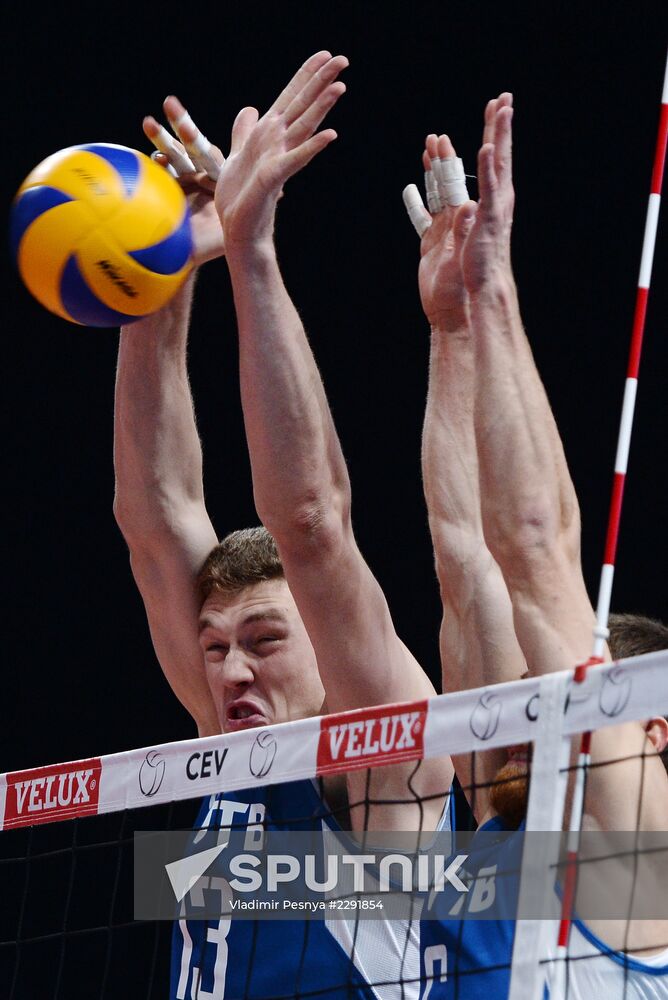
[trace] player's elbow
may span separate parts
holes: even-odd
[[[121,500],[114,500],[113,513],[118,527],[131,555],[158,550],[164,543],[166,534],[164,525],[158,525],[151,519],[141,516],[137,510],[130,507]]]
[[[557,561],[566,564],[580,564],[580,523],[579,508],[574,498],[555,506],[550,499],[536,494],[510,511],[498,511],[486,521],[485,534],[490,550],[507,578],[516,578],[528,580],[536,573],[542,573],[544,567]]]
[[[347,490],[336,490],[325,496],[315,493],[306,496],[289,511],[278,517],[272,517],[271,513],[262,521],[273,536],[282,552],[289,552],[299,558],[311,560],[324,557],[338,548],[350,529],[350,496]]]
[[[158,519],[155,515],[149,515],[148,505],[140,503],[130,495],[117,489],[113,503],[113,514],[117,525],[130,548],[137,548],[146,544],[147,539],[157,533]]]
[[[463,600],[467,601],[478,579],[489,571],[491,556],[484,538],[481,533],[457,525],[447,524],[437,524],[430,518],[430,530],[434,548],[434,563],[442,599],[456,604]]]
[[[122,493],[117,489],[113,501],[113,515],[117,525],[126,540],[139,530],[138,521],[135,510]]]
[[[157,490],[152,493],[150,502],[143,502],[133,495],[125,494],[117,489],[113,504],[113,512],[117,525],[131,552],[143,552],[160,551],[166,548],[172,549],[176,544],[183,545],[190,539],[198,536],[202,524],[208,524],[205,507],[201,501],[192,501],[187,498],[162,495]]]

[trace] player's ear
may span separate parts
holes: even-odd
[[[668,745],[668,720],[660,716],[650,719],[645,728],[646,733],[657,753],[662,753]]]

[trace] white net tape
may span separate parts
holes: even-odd
[[[0,774],[0,830],[206,796],[222,790],[231,791],[438,756],[462,754],[535,741],[541,726],[541,679],[534,678],[413,702],[358,710],[213,737],[170,743],[77,761]],[[562,726],[565,737],[655,715],[668,710],[668,650],[590,668],[583,683],[574,685],[571,670],[559,674],[568,688]]]

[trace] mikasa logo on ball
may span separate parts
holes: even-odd
[[[112,263],[107,260],[98,260],[95,265],[125,294],[133,298],[137,297],[137,292],[119,273]]]

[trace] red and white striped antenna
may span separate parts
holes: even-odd
[[[615,462],[613,484],[603,562],[600,579],[592,655],[588,661],[575,669],[574,679],[577,684],[583,682],[590,665],[602,662],[605,641],[608,636],[608,623],[623,497],[638,383],[638,376],[657,230],[668,133],[668,57],[665,71],[658,131],[646,218],[629,356]],[[577,855],[584,802],[586,769],[590,763],[591,732],[582,734],[577,766],[569,831],[569,840],[557,953],[559,974],[565,974],[568,941],[570,933],[577,869]]]

